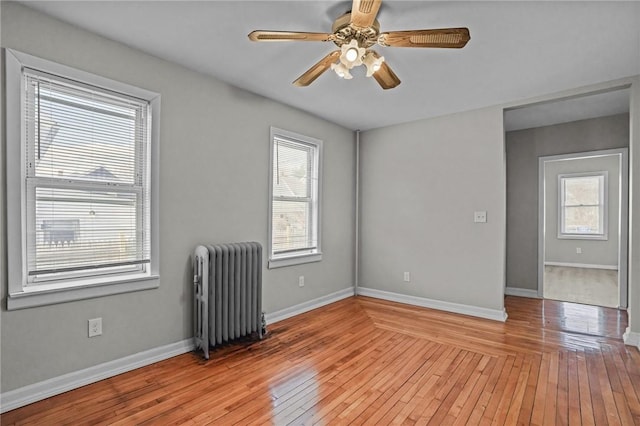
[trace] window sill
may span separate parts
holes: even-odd
[[[268,263],[268,268],[271,269],[290,266],[321,261],[322,259],[322,253],[313,253],[287,257],[282,258],[270,259]]]
[[[608,235],[604,235],[600,234],[601,235],[578,234],[558,234],[557,237],[558,239],[569,240],[589,240],[604,241],[608,240]]]
[[[117,279],[106,282],[103,280],[92,284],[73,286],[60,287],[52,286],[37,288],[32,287],[25,289],[21,292],[10,294],[7,299],[7,310],[14,310],[56,304],[124,293],[144,290],[158,288],[160,280],[158,275],[144,276],[135,275],[131,276],[122,276]]]

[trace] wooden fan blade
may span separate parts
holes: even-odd
[[[446,28],[444,29],[435,29],[388,32],[380,34],[379,43],[384,46],[403,47],[443,48],[461,48],[465,46],[470,39],[469,29],[465,28]]]
[[[258,42],[289,41],[333,41],[335,37],[334,34],[322,33],[298,32],[276,31],[255,30],[248,35],[249,39]]]
[[[353,0],[351,14],[351,24],[354,26],[364,28],[372,26],[378,13],[382,0]]]
[[[387,64],[385,60],[381,65],[380,69],[373,74],[373,76],[382,88],[386,90],[398,86],[401,82],[395,73],[391,69]]]
[[[305,87],[309,85],[319,77],[323,73],[334,63],[339,59],[341,53],[340,49],[332,52],[327,55],[303,74],[299,78],[293,82],[294,85],[300,87]]]

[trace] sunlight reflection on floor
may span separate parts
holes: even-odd
[[[612,326],[611,321],[613,320],[618,329],[620,325],[620,316],[615,316],[611,317],[606,315],[607,310],[601,307],[574,303],[553,301],[553,318],[559,322],[559,328],[565,331],[590,334],[595,335],[602,335]],[[543,317],[546,310],[543,308]]]
[[[302,369],[297,366],[296,371],[292,371],[269,386],[270,392],[272,399],[272,424],[278,425],[292,423],[295,419],[295,423],[303,423],[301,416],[307,417],[311,417],[316,411],[311,409],[318,404],[319,398],[319,385],[317,381],[317,371],[312,367]]]

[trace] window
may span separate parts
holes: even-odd
[[[8,211],[9,228],[15,231],[8,240],[17,244],[9,250],[10,288],[9,306],[16,308],[140,289],[157,287],[157,249],[157,218],[152,210],[157,204],[152,177],[157,173],[151,160],[157,136],[152,124],[157,119],[158,95],[14,51],[7,51],[7,141],[8,199],[12,206]],[[66,291],[65,295],[45,296]]]
[[[602,172],[578,174],[567,174],[559,175],[559,194],[560,198],[559,227],[559,238],[574,238],[607,239],[607,222],[606,218],[607,212],[607,171]]]
[[[320,237],[320,177],[322,150],[322,141],[271,127],[270,208],[269,246],[269,267],[271,268],[321,260]]]

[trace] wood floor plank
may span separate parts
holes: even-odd
[[[550,359],[546,390],[545,399],[545,407],[543,424],[551,426],[556,424],[557,397],[558,395],[558,374],[559,352],[549,353]]]
[[[417,407],[423,411],[415,424],[424,424],[441,421],[432,419],[441,407],[446,410],[441,417],[446,416],[447,406],[445,402],[447,397],[455,386],[460,377],[468,376],[468,372],[472,371],[480,360],[482,355],[463,351],[458,356],[439,377],[437,381],[433,383],[423,400],[418,404],[412,404],[405,412],[408,416],[413,411],[412,408]],[[383,419],[382,424],[388,423],[387,419],[391,420],[396,418],[400,421],[407,417],[399,417],[397,412],[390,411]],[[448,380],[443,379],[448,376]]]
[[[503,400],[507,399],[510,400],[513,395],[511,393],[511,387],[515,385],[515,381],[519,374],[522,363],[521,354],[515,354],[512,358],[512,362],[510,367],[503,369],[502,373],[491,394],[491,397],[484,411],[480,425],[490,425],[497,414],[498,408]]]
[[[483,355],[480,361],[464,383],[460,382],[459,381],[457,389],[451,390],[455,398],[442,424],[454,424],[457,419],[461,418],[466,415],[463,412],[464,405],[468,401],[474,401],[478,400],[471,395],[477,387],[477,384],[483,376],[483,373],[493,360],[494,363],[496,358],[485,355]],[[470,413],[470,409],[466,416],[467,418]],[[475,394],[479,396],[479,391]]]
[[[493,370],[489,379],[471,413],[468,420],[469,424],[480,424],[487,406],[492,397],[494,389],[504,369],[506,368],[510,369],[513,363],[513,356],[508,357],[501,357],[497,365]]]
[[[592,351],[593,357],[592,356],[594,369],[596,370],[604,404],[604,411],[609,425],[621,425],[620,417],[614,396],[614,386],[617,386],[618,382],[617,377],[610,378],[607,371],[603,358],[602,350]]]
[[[623,364],[624,362],[626,372],[630,379],[631,385],[635,391],[635,395],[640,398],[640,353],[633,348],[623,350],[618,352],[619,356],[623,359]],[[637,420],[637,424],[640,424],[640,415],[636,414],[634,416]]]
[[[568,412],[569,408],[568,393],[568,355],[567,351],[558,351],[557,388],[557,399],[555,417],[555,423],[559,425],[568,425]]]
[[[577,352],[578,376],[580,396],[580,403],[581,423],[585,425],[595,425],[595,421],[591,393],[591,385],[590,385],[586,359],[586,355],[584,351]]]
[[[384,384],[390,383],[394,374],[386,368],[384,375],[380,375],[380,379],[372,383],[368,389],[363,386],[360,391],[362,395],[348,407],[339,415],[340,419],[353,421],[366,418],[361,414],[377,400],[380,398],[386,388]],[[430,377],[426,383],[418,382],[420,389],[415,398],[419,398],[419,393],[429,389],[438,377],[431,372],[439,365],[440,357],[444,356],[453,349],[440,345],[436,345],[430,353],[426,364],[430,367],[424,375]]]
[[[620,355],[619,351],[612,351],[611,356],[613,360],[613,366],[610,368],[617,373],[620,381],[621,386],[633,417],[640,416],[640,400],[633,386],[632,381],[624,365],[624,363]]]
[[[327,394],[334,395],[344,391],[342,387],[345,381],[349,381],[353,376],[357,377],[362,370],[371,362],[376,359],[379,367],[397,359],[397,355],[408,349],[413,342],[408,339],[398,339],[390,334],[377,338],[380,343],[391,342],[391,350],[383,353],[373,346],[353,357],[346,363],[327,357],[315,372],[313,381],[306,386],[306,390],[302,391],[295,388],[277,398],[278,390],[270,392],[275,399],[271,407],[261,410],[260,415],[252,415],[249,424],[264,424],[274,415],[278,415],[282,410],[301,409],[300,415],[311,409],[323,399],[317,395],[319,388],[328,388],[332,390]],[[298,401],[299,393],[308,394],[309,397]],[[351,369],[350,366],[360,364],[359,368]],[[332,361],[336,364],[326,365],[326,362]],[[334,379],[340,374],[341,381]],[[340,371],[348,370],[346,374]],[[375,370],[369,374],[375,374]]]
[[[542,357],[539,373],[538,377],[539,377],[538,383],[536,389],[535,399],[532,411],[531,424],[534,425],[540,426],[544,424],[546,397],[547,390],[550,385],[548,381],[551,360],[550,362],[551,355],[549,353],[545,353]]]
[[[640,424],[640,351],[624,345],[620,337],[626,326],[626,312],[545,300],[505,297],[508,320],[504,323],[358,296],[270,325],[267,337],[260,341],[245,340],[211,349],[212,360],[204,361],[199,354],[185,354],[2,414],[1,425],[128,425],[132,424],[241,425],[371,424],[504,425],[573,425]]]
[[[403,402],[399,401],[412,385],[409,380],[415,373],[416,369],[411,370],[405,367],[391,384],[380,397],[365,410],[360,418],[354,420],[353,424],[375,424],[381,420],[396,404],[403,407]],[[461,351],[454,349],[446,353],[446,360],[437,364],[436,368],[441,368],[449,362],[448,359],[454,359],[454,355],[458,355]],[[435,370],[433,374],[438,375],[439,370]]]
[[[492,374],[495,369],[500,369],[501,362],[504,362],[504,358],[492,357],[491,358],[477,382],[469,393],[461,409],[455,416],[455,420],[453,425],[458,426],[469,424],[471,424],[470,417],[472,414]],[[480,418],[482,413],[479,413]]]
[[[567,388],[568,410],[568,415],[567,424],[572,425],[577,425],[581,423],[580,416],[580,391],[578,377],[578,368],[576,351],[567,351]]]
[[[601,353],[602,357],[607,373],[608,378],[610,382],[616,407],[622,424],[632,424],[634,423],[632,410],[637,410],[636,401],[627,397],[621,378],[621,372],[617,371],[614,358],[615,353],[615,349],[610,349]]]
[[[415,424],[428,404],[435,396],[435,388],[438,382],[450,366],[453,359],[450,355],[459,349],[448,346],[441,346],[443,350],[438,358],[434,358],[434,362],[431,368],[425,376],[426,382],[422,383],[413,398],[415,402],[409,407],[407,415],[403,423],[408,423]]]
[[[527,385],[527,380],[530,374],[533,362],[530,356],[527,356],[523,367],[515,382],[516,383],[515,388],[513,391],[513,397],[509,403],[504,399],[499,408],[499,412],[506,412],[504,419],[500,416],[494,416],[492,423],[493,425],[504,424],[512,425],[517,423],[524,398]]]
[[[585,349],[585,356],[589,381],[589,387],[591,394],[591,403],[592,401],[594,419],[596,425],[608,425],[607,407],[605,407],[605,399],[598,372],[597,365],[594,361],[596,349]]]
[[[384,405],[393,406],[401,396],[396,396],[395,400],[389,401],[390,397],[396,394],[400,386],[394,387],[389,387],[377,398],[363,411],[359,417],[353,420],[354,425],[366,424],[367,423],[377,421],[385,414]],[[460,349],[450,347],[446,348],[445,350],[440,351],[430,372],[431,378],[430,382],[425,385],[421,391],[422,392],[429,389],[433,386],[433,380],[437,380],[453,361],[460,353]],[[428,397],[420,399],[423,400],[428,399]]]
[[[407,351],[410,355],[405,364],[396,368],[397,373],[392,380],[391,385],[384,394],[390,397],[385,399],[387,405],[391,400],[394,405],[398,398],[393,399],[396,392],[414,372],[416,360],[420,358],[420,350],[429,343],[426,341],[416,341]],[[340,404],[344,401],[349,394],[348,388],[344,387],[340,395],[335,396],[331,401],[320,408],[316,410],[315,414],[311,417],[311,421],[315,423],[322,421],[324,423],[326,422],[325,418]]]
[[[529,425],[531,422],[531,417],[533,410],[538,380],[539,380],[539,372],[541,364],[541,355],[530,354],[531,362],[532,363],[530,373],[528,377],[526,386],[523,397],[519,415],[517,421],[517,425]]]
[[[395,368],[400,368],[399,362],[401,362],[400,354],[406,351],[416,350],[416,347],[410,339],[403,339],[402,343],[395,346],[389,351],[381,354],[379,361],[374,364],[363,363],[363,369],[357,378],[350,375],[341,374],[338,380],[330,381],[338,387],[336,394],[333,398],[337,404],[334,404],[334,408],[326,414],[326,417],[331,418],[343,413],[352,403],[356,399],[364,392],[370,389],[379,387],[384,388],[395,379],[395,375],[388,375],[385,366],[388,366],[390,371],[395,371]],[[303,406],[302,417],[309,410],[313,410],[315,414],[310,417],[316,420],[320,418],[313,406]],[[429,342],[424,348],[424,352],[433,345]]]
[[[394,407],[380,422],[382,424],[389,422],[395,424],[401,424],[409,417],[416,407],[422,406],[429,398],[425,397],[432,388],[436,386],[440,376],[435,373],[442,364],[438,364],[438,359],[434,356],[424,363],[402,387],[397,392],[400,398]],[[442,350],[442,354],[447,353]]]

